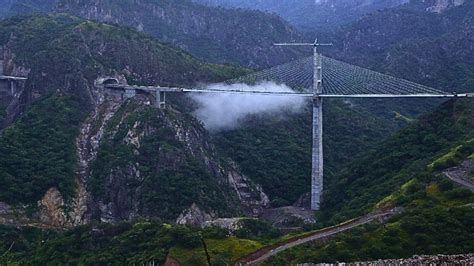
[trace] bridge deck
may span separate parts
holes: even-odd
[[[25,77],[20,77],[10,76],[0,75],[0,80],[12,80],[16,81],[27,80],[27,78]]]
[[[160,87],[162,86],[139,86],[123,84],[111,84],[104,87],[114,89],[126,89],[139,90],[149,92],[154,92],[158,91],[167,92],[175,92],[198,93],[225,93],[248,94],[270,95],[281,96],[310,97],[315,97],[312,93],[285,92],[265,91],[237,90],[202,89],[198,88]],[[474,97],[474,93],[468,93],[456,94],[452,93],[440,94],[429,94],[424,94],[355,94],[351,95],[343,94],[320,94],[316,97],[327,98],[441,98],[464,97]]]

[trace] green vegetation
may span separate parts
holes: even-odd
[[[246,71],[231,67],[202,63],[183,51],[161,43],[146,35],[129,29],[86,21],[66,15],[32,15],[14,17],[0,22],[0,45],[8,44],[15,56],[15,63],[31,70],[26,90],[40,100],[26,111],[13,127],[4,130],[0,139],[0,200],[12,204],[34,204],[51,187],[58,187],[65,198],[70,198],[74,188],[74,172],[76,165],[75,139],[78,134],[78,128],[91,106],[91,87],[94,80],[99,76],[118,72],[123,70],[130,82],[142,83],[159,82],[163,84],[189,84],[196,81],[221,80]],[[196,166],[200,163],[191,157],[187,166],[177,176],[170,172],[163,173],[171,183],[179,184],[184,176],[202,176],[209,179],[209,173],[204,173]],[[29,106],[32,97],[25,95],[25,106]],[[4,115],[6,110],[0,109],[0,121]],[[189,198],[181,199],[187,203],[194,194],[190,193]],[[197,181],[190,187],[202,187]],[[153,169],[147,168],[144,173],[152,173]],[[153,74],[149,74],[150,68],[155,70]],[[149,202],[157,199],[150,196]],[[203,202],[208,202],[208,198],[203,197]],[[179,211],[171,207],[173,213]],[[23,111],[23,105],[18,108]]]
[[[100,224],[84,226],[80,226],[65,232],[52,233],[46,230],[24,228],[20,229],[0,228],[0,235],[5,236],[0,239],[0,251],[7,250],[13,242],[10,258],[22,264],[36,265],[41,264],[137,264],[155,261],[156,265],[163,263],[171,247],[176,245],[191,248],[201,245],[199,234],[193,230],[180,226],[169,226],[158,221],[148,220],[139,220],[139,221],[110,224]]]
[[[361,261],[388,258],[403,258],[418,254],[439,254],[470,253],[474,248],[474,232],[471,225],[474,221],[474,210],[466,204],[474,203],[474,194],[469,190],[455,185],[438,171],[447,167],[456,166],[472,153],[472,139],[474,126],[470,118],[474,108],[473,102],[468,100],[448,102],[432,114],[421,119],[419,123],[408,127],[387,140],[376,150],[350,165],[344,173],[347,177],[334,187],[330,187],[325,199],[324,212],[321,217],[332,223],[378,208],[389,208],[400,206],[404,208],[404,213],[394,217],[384,224],[372,223],[352,230],[336,237],[327,242],[321,242],[299,246],[284,252],[269,260],[268,265],[309,262]],[[345,190],[344,197],[336,192]]]
[[[383,114],[370,115],[356,102],[328,101],[325,124],[327,179],[323,210],[320,221],[330,224],[360,215],[379,207],[404,206],[405,212],[384,225],[371,224],[343,235],[327,243],[297,248],[279,256],[273,262],[281,262],[354,260],[406,256],[416,253],[468,252],[473,250],[473,210],[462,206],[473,201],[472,193],[453,185],[434,171],[458,164],[472,152],[474,106],[471,100],[448,101],[438,110],[375,147],[375,140],[381,140],[397,128],[398,121],[392,121]],[[156,41],[148,36],[128,29],[86,21],[63,15],[17,17],[0,22],[0,44],[10,44],[19,64],[32,69],[29,82],[34,90],[31,94],[42,96],[12,127],[5,129],[0,137],[0,200],[14,205],[35,203],[49,187],[57,187],[66,198],[70,198],[74,188],[74,172],[77,162],[74,141],[78,134],[78,127],[90,105],[92,81],[99,75],[122,74],[133,84],[191,84],[196,81],[220,80],[247,71],[230,67],[206,64],[195,59],[187,53]],[[195,147],[211,147],[211,140],[200,124],[189,115],[169,110],[162,111],[129,102],[121,107],[108,124],[88,186],[98,204],[117,207],[112,209],[114,218],[125,219],[138,215],[174,220],[186,208],[195,203],[206,211],[216,211],[218,215],[234,215],[239,212],[234,195],[216,177],[221,169],[214,164],[218,155]],[[123,223],[82,226],[63,232],[24,228],[18,229],[0,227],[0,264],[18,260],[24,264],[138,264],[150,261],[162,263],[169,252],[179,261],[191,264],[205,264],[204,242],[214,264],[230,263],[239,257],[275,240],[278,235],[275,229],[260,221],[243,220],[243,227],[229,237],[229,232],[214,228],[201,230],[143,220]],[[288,119],[277,117],[250,117],[242,129],[218,133],[214,136],[220,153],[233,159],[241,166],[244,173],[262,185],[275,206],[291,204],[303,193],[309,190],[310,164],[311,118],[307,109],[303,114],[293,115]],[[186,130],[194,148],[186,146],[177,134]],[[404,123],[411,120],[401,113],[397,117]],[[210,163],[202,162],[201,158],[211,158]],[[463,72],[470,69],[459,65]]]
[[[256,250],[262,247],[262,244],[254,240],[242,239],[234,237],[228,237],[221,239],[204,239],[210,257],[212,265],[228,265],[235,261],[239,258]],[[184,265],[207,265],[207,260],[205,251],[202,246],[194,249],[179,247],[171,248],[170,255]]]
[[[428,164],[449,151],[451,147],[456,147],[472,139],[474,126],[470,120],[474,107],[472,101],[466,100],[448,101],[433,113],[420,119],[419,123],[411,125],[388,139],[375,150],[370,152],[360,159],[353,162],[340,174],[335,177],[335,182],[327,182],[328,186],[325,195],[322,208],[323,212],[321,218],[332,223],[360,215],[370,211],[376,203],[388,196],[409,180],[417,173],[424,171]]]
[[[160,39],[181,46],[198,58],[204,59],[216,63],[225,63],[236,64],[247,67],[259,67],[270,66],[288,61],[294,58],[298,51],[284,51],[272,48],[272,43],[286,39],[298,39],[298,33],[279,17],[271,14],[248,10],[236,10],[207,7],[203,5],[196,4],[189,0],[148,0],[138,1],[128,0],[101,2],[97,2],[90,0],[83,0],[79,2],[68,1],[59,6],[59,10],[76,16],[98,21],[111,21],[98,12],[90,12],[90,7],[108,11],[108,15],[115,23],[132,28],[136,28],[140,25],[141,30]]]
[[[0,106],[0,125],[3,124],[4,120],[5,119],[7,114],[6,113],[5,108],[4,106]]]
[[[474,152],[474,139],[468,141],[464,144],[458,146],[429,165],[430,168],[436,170],[442,170],[456,165],[460,163],[462,161],[461,160],[465,159]]]
[[[445,177],[429,170],[419,174],[401,187],[402,188],[378,204],[379,207],[404,206],[404,213],[391,219],[386,224],[373,223],[357,228],[335,237],[328,242],[303,245],[284,252],[268,261],[268,265],[309,262],[361,261],[388,258],[405,258],[417,254],[458,254],[471,252],[474,248],[474,232],[471,225],[474,221],[474,210],[465,204],[474,202],[474,194],[465,188],[457,188]]]
[[[89,184],[90,190],[96,199],[121,204],[120,209],[127,208],[126,204],[117,202],[116,195],[122,193],[140,203],[138,209],[143,215],[159,217],[168,220],[176,219],[183,210],[190,207],[194,203],[207,211],[217,211],[222,215],[229,215],[238,213],[236,200],[226,186],[222,186],[219,178],[225,179],[212,173],[216,170],[211,166],[207,166],[200,158],[213,158],[210,150],[204,150],[202,154],[197,154],[199,147],[205,147],[209,140],[204,128],[190,115],[180,114],[170,110],[161,110],[151,107],[144,107],[131,101],[120,108],[108,124],[106,129],[106,133],[100,147],[97,158],[92,167],[93,174],[90,179]],[[178,134],[185,134],[195,146],[187,146],[186,142],[181,141]],[[137,136],[136,142],[129,139]],[[112,172],[114,180],[109,180]],[[175,131],[177,127],[181,128],[180,132]]]
[[[227,79],[246,72],[245,70],[228,66],[203,63],[184,51],[162,43],[147,35],[127,28],[97,23],[62,14],[55,15],[40,15],[18,16],[0,21],[0,45],[8,43],[11,48],[16,55],[15,63],[33,69],[29,76],[35,86],[47,90],[71,90],[85,100],[90,99],[85,88],[90,84],[85,84],[81,77],[91,82],[99,76],[118,72],[126,76],[130,83],[151,84],[158,83],[162,85],[171,84],[189,85],[198,81],[203,82]],[[64,88],[67,80],[71,83],[70,88]],[[15,38],[10,40],[13,33]],[[151,74],[150,69],[155,70]],[[75,73],[74,77],[69,73]]]
[[[73,195],[76,162],[75,139],[79,132],[78,127],[84,116],[78,103],[73,97],[62,95],[52,95],[34,104],[12,127],[5,129],[0,137],[0,201],[6,202],[10,204],[35,204],[50,187],[57,187],[67,199]]]
[[[304,193],[309,191],[311,170],[311,119],[310,108],[299,114],[285,114],[286,117],[265,115],[252,117],[243,122],[243,126],[234,130],[219,132],[213,136],[218,148],[223,155],[231,158],[238,163],[244,173],[257,183],[262,185],[264,190],[270,197],[274,206],[291,205]],[[338,100],[327,101],[325,112],[325,156],[325,172],[328,180],[355,158],[372,147],[396,129],[396,125],[390,121],[370,114],[362,108],[350,105]]]
[[[240,257],[256,250],[262,246],[261,241],[245,239],[230,236],[227,230],[212,227],[204,229],[193,229],[182,226],[164,224],[157,220],[137,220],[112,224],[103,223],[77,227],[63,232],[28,227],[16,228],[0,226],[0,263],[8,261],[24,264],[113,264],[140,264],[155,261],[156,264],[162,264],[168,254],[185,265],[206,265],[207,261],[203,243],[204,240],[213,265],[225,265],[233,262]]]

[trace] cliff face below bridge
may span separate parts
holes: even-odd
[[[0,22],[0,45],[7,45],[12,59],[3,64],[11,71],[27,69],[28,79],[19,100],[18,117],[11,126],[1,129],[0,142],[0,221],[5,224],[67,227],[87,223],[93,220],[111,222],[139,217],[158,218],[174,223],[179,216],[182,223],[199,223],[207,219],[235,215],[256,215],[270,203],[260,187],[244,176],[234,162],[218,156],[203,126],[189,114],[179,111],[189,109],[189,100],[170,97],[168,109],[159,110],[149,105],[150,99],[144,94],[125,101],[107,93],[93,84],[100,76],[111,76],[139,84],[190,84],[194,81],[221,80],[242,71],[234,68],[203,63],[180,50],[160,43],[142,34],[123,28],[84,21],[64,15],[52,16],[29,16]],[[2,94],[0,100],[10,104],[10,100]],[[32,48],[29,43],[37,44]]]

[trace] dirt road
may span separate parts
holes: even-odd
[[[371,213],[367,215],[344,222],[335,226],[329,227],[300,236],[294,237],[279,243],[265,247],[236,261],[236,265],[255,265],[260,263],[272,256],[287,249],[312,241],[329,237],[356,227],[373,221],[378,219],[383,220],[387,219],[394,215],[401,213],[401,209],[399,208],[392,209]]]

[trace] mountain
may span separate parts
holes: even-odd
[[[462,0],[418,0],[416,1],[410,1],[410,8],[414,8],[419,10],[423,10],[429,12],[440,13],[450,8],[455,7],[461,5],[466,1]]]
[[[150,107],[144,106],[149,99],[143,98],[138,102],[124,103],[105,94],[94,86],[97,77],[109,75],[138,84],[192,84],[196,82],[217,81],[247,72],[231,67],[203,63],[183,51],[158,42],[144,34],[105,24],[98,24],[65,15],[17,17],[2,21],[5,75],[28,75],[29,79],[17,93],[18,98],[2,94],[4,125],[0,146],[2,151],[0,201],[11,206],[42,206],[36,210],[33,221],[53,225],[67,225],[87,223],[93,220],[111,221],[141,217],[159,217],[168,221],[190,217],[206,219],[244,214],[255,215],[270,205],[264,189],[275,207],[292,204],[309,188],[310,150],[310,108],[289,118],[267,115],[255,116],[242,129],[222,132],[210,135],[193,116],[187,98],[171,98],[175,111],[157,111]],[[328,158],[328,170],[339,161],[348,161],[373,143],[372,139],[381,139],[396,127],[389,121],[382,120],[340,101],[331,101],[328,116],[341,124],[328,124],[328,145],[335,148]],[[351,142],[341,143],[341,139],[355,132],[359,132]],[[74,210],[66,214],[59,206],[66,206]],[[238,151],[244,157],[236,157],[229,148]],[[293,159],[290,165],[283,152]],[[345,153],[346,148],[354,151],[350,156]],[[174,201],[165,200],[175,195]]]
[[[417,254],[459,254],[472,252],[474,246],[472,225],[474,218],[472,184],[471,190],[450,180],[454,176],[466,180],[473,180],[474,166],[474,100],[458,100],[445,103],[433,113],[420,119],[419,123],[401,131],[386,141],[375,151],[369,154],[363,159],[356,161],[339,177],[339,181],[328,189],[325,194],[324,212],[333,219],[341,221],[365,212],[397,206],[403,208],[403,213],[382,223],[373,223],[351,230],[328,241],[304,245],[288,250],[269,260],[267,265],[285,264],[375,260],[385,258],[407,258]]]
[[[327,53],[344,61],[363,66],[441,89],[452,91],[472,91],[473,75],[469,65],[474,64],[474,50],[472,46],[472,35],[474,7],[473,2],[467,2],[462,5],[449,9],[442,13],[438,14],[404,8],[386,10],[377,12],[360,20],[336,33],[334,42],[338,48],[334,50],[327,49]]]
[[[19,117],[0,135],[0,200],[2,204],[2,221],[8,223],[10,215],[18,213],[18,218],[13,220],[13,224],[34,223],[56,226],[68,226],[87,223],[93,220],[112,221],[139,217],[158,217],[174,222],[182,214],[181,221],[192,223],[191,217],[200,216],[209,217],[257,213],[268,204],[268,199],[258,186],[242,175],[232,161],[218,157],[202,124],[190,115],[174,110],[158,110],[146,104],[152,100],[146,95],[124,103],[122,99],[97,88],[94,83],[100,76],[111,75],[121,80],[130,80],[140,84],[192,84],[196,81],[222,80],[238,73],[244,73],[240,69],[204,63],[185,52],[128,29],[90,22],[64,15],[15,17],[1,22],[0,43],[4,44],[4,67],[6,75],[28,74],[29,80],[17,92],[6,113],[8,117]],[[192,211],[195,216],[186,215],[186,210]],[[17,113],[7,113],[10,109]]]
[[[444,104],[431,114],[423,117],[420,121],[390,138],[363,158],[350,165],[340,179],[343,195],[333,185],[324,196],[327,204],[342,200],[336,206],[345,205],[349,207],[332,209],[330,218],[337,220],[355,215],[352,208],[359,208],[359,202],[371,202],[362,209],[366,212],[398,206],[402,212],[385,221],[373,222],[328,239],[296,247],[270,258],[266,265],[294,263],[375,260],[382,258],[404,258],[419,254],[450,254],[469,253],[474,248],[472,224],[474,217],[474,193],[449,181],[447,174],[456,173],[467,178],[473,178],[474,147],[473,100],[453,100]],[[65,232],[32,228],[12,228],[0,226],[0,250],[5,251],[11,248],[4,260],[35,264],[40,264],[53,261],[60,264],[68,262],[83,263],[133,263],[175,261],[184,265],[207,265],[208,258],[212,264],[235,262],[241,257],[271,243],[287,240],[296,233],[280,236],[270,225],[251,219],[225,219],[226,229],[215,227],[200,229],[163,224],[158,221],[144,219],[112,224],[105,223],[82,226]]]
[[[10,9],[12,4],[13,4],[15,0],[4,0],[0,2],[0,17],[3,17],[7,15]]]
[[[273,43],[301,39],[300,35],[287,23],[277,16],[255,11],[243,10],[230,10],[208,7],[196,4],[186,0],[170,1],[166,0],[122,1],[77,1],[61,0],[56,3],[54,12],[65,12],[77,16],[102,22],[124,25],[146,32],[160,39],[178,46],[188,51],[199,58],[218,63],[228,63],[237,64],[248,67],[263,67],[286,62],[299,54],[293,50],[273,47]]]
[[[472,139],[474,128],[473,120],[474,114],[472,100],[448,101],[440,108],[430,115],[420,119],[419,123],[409,126],[388,139],[376,150],[355,161],[329,184],[324,201],[324,213],[336,219],[343,220],[365,212],[419,173],[423,172],[429,163],[458,146]]]
[[[0,22],[1,65],[6,75],[28,76],[28,80],[13,91],[2,82],[0,94],[2,128],[0,142],[0,263],[43,264],[52,263],[105,264],[164,263],[167,257],[188,265],[206,265],[208,257],[212,264],[229,264],[263,246],[290,238],[271,224],[253,217],[270,213],[278,217],[290,210],[295,217],[304,212],[305,192],[309,191],[311,128],[310,107],[305,105],[300,113],[259,114],[246,117],[236,129],[211,133],[193,115],[196,106],[190,98],[177,95],[169,96],[167,109],[159,109],[149,106],[155,99],[146,93],[127,100],[119,93],[97,86],[98,77],[109,76],[131,84],[164,84],[192,86],[198,82],[217,82],[247,73],[246,69],[203,62],[188,53],[131,28],[95,22],[64,14],[16,16]],[[471,178],[474,103],[470,99],[448,101],[431,113],[417,120],[404,116],[427,108],[418,102],[408,102],[405,112],[393,113],[406,107],[384,100],[374,102],[327,100],[325,112],[326,187],[324,193],[323,211],[317,214],[318,225],[297,224],[283,216],[285,230],[296,227],[309,230],[352,218],[379,209],[402,207],[403,213],[384,223],[371,223],[325,243],[299,247],[274,259],[276,263],[336,261],[410,256],[416,253],[451,253],[472,251],[472,193],[452,184],[445,176],[462,171],[463,178]],[[439,84],[461,90],[468,89],[471,60],[470,34],[472,6],[466,3],[437,14],[407,8],[377,12],[338,32],[336,37],[343,41],[329,53],[338,58],[428,84]],[[450,60],[448,52],[457,61],[455,66],[438,72],[438,60]],[[399,51],[396,46],[410,42],[413,48]],[[427,42],[437,39],[450,41],[433,46]],[[204,229],[177,225],[212,225]],[[421,49],[425,42],[436,54]],[[381,25],[384,17],[394,25]],[[314,214],[299,219],[315,220]],[[353,48],[365,47],[374,54]],[[144,2],[133,1],[131,8]],[[395,134],[402,125],[409,126]]]
[[[331,31],[339,26],[350,23],[357,20],[364,15],[380,9],[395,7],[409,2],[409,0],[324,0],[320,1],[308,0],[259,0],[255,1],[245,0],[193,0],[196,2],[214,6],[220,6],[230,8],[241,8],[259,10],[275,13],[281,16],[299,29],[312,31],[316,30],[319,32]]]

